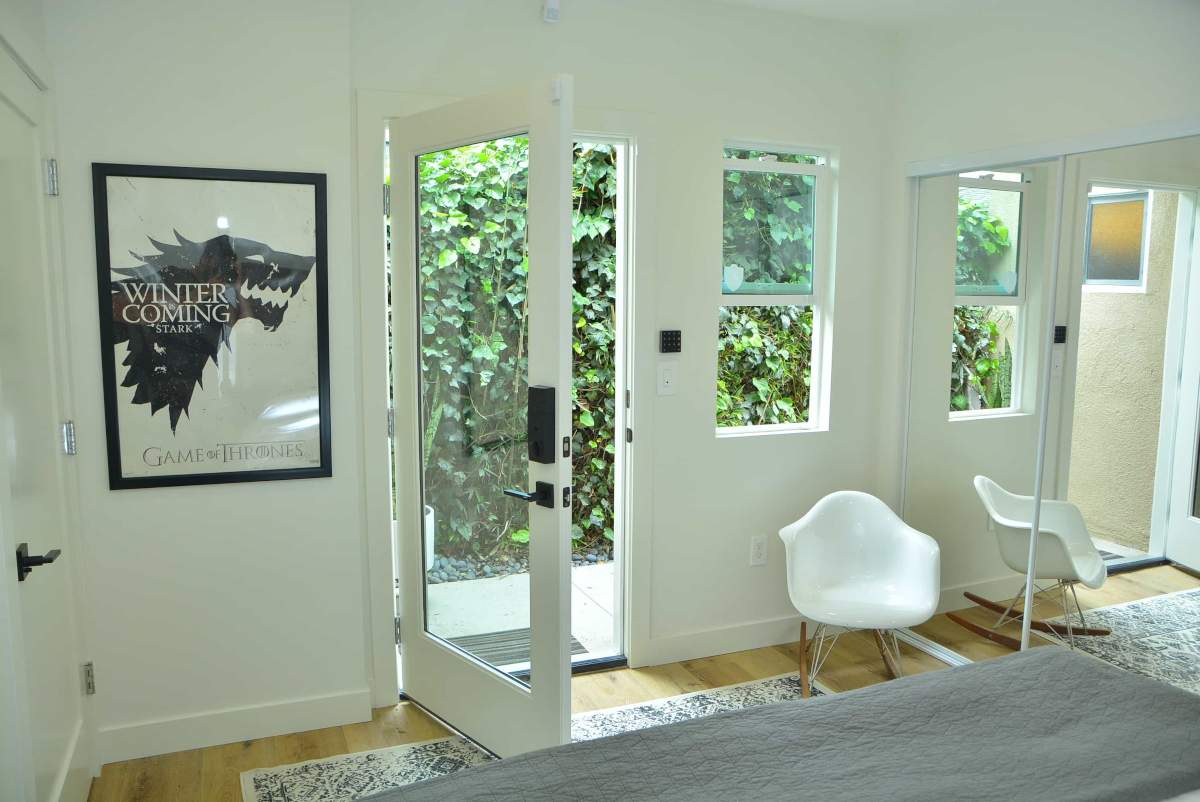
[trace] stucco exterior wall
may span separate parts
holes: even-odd
[[[1082,297],[1068,498],[1079,506],[1093,535],[1141,550],[1148,548],[1159,428],[1166,323],[1169,301],[1178,195],[1170,192],[1151,193],[1149,249],[1145,292],[1114,292],[1085,287]]]

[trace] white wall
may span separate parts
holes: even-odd
[[[633,448],[652,455],[647,470],[634,476],[635,490],[651,496],[647,516],[630,524],[635,584],[652,590],[633,600],[633,616],[645,616],[649,643],[635,644],[635,660],[655,663],[795,638],[799,626],[786,596],[779,528],[801,516],[820,496],[840,487],[875,490],[875,410],[880,388],[874,375],[880,298],[874,290],[886,246],[878,230],[883,210],[876,187],[887,166],[889,144],[882,128],[892,41],[886,34],[790,15],[684,1],[576,0],[564,4],[561,24],[542,24],[539,2],[421,2],[402,10],[389,0],[361,0],[355,4],[353,67],[356,87],[468,96],[543,74],[568,71],[576,78],[576,105],[643,111],[654,142],[655,204],[650,217],[658,253],[638,265],[638,296],[654,298],[637,321],[635,415],[649,407],[654,426],[638,429]],[[717,439],[715,431],[715,362],[721,238],[721,145],[728,138],[752,138],[837,149],[840,165],[831,429],[827,432]],[[658,398],[653,385],[656,333],[659,328],[681,328],[683,337],[678,395]],[[754,534],[767,534],[769,556],[766,568],[748,567],[749,541]],[[395,35],[409,18],[417,20],[421,36],[399,42]]]
[[[351,141],[348,8],[315,0],[189,2],[185,0],[49,0],[46,10],[58,103],[71,351],[80,447],[79,472],[90,598],[86,602],[98,682],[97,713],[101,759],[110,760],[368,717],[364,612],[361,445],[357,420],[356,293],[350,243]],[[107,488],[90,179],[92,161],[312,171],[328,173],[333,479],[116,491]]]

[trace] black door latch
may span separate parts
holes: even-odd
[[[502,491],[508,496],[529,502],[534,502],[543,507],[551,508],[555,507],[554,490],[554,484],[539,481],[535,483],[535,489],[532,493],[516,488],[507,488]]]
[[[16,553],[18,581],[24,581],[34,568],[53,563],[61,554],[61,549],[54,549],[41,556],[29,554],[28,543],[21,543],[17,548]]]

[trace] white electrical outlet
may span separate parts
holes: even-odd
[[[749,565],[753,567],[765,565],[767,556],[767,544],[765,535],[756,535],[751,537],[750,544],[750,550]]]

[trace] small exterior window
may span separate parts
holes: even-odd
[[[1087,238],[1085,261],[1085,284],[1092,285],[1135,288],[1144,286],[1147,219],[1150,207],[1149,193],[1145,191],[1132,191],[1101,187],[1093,187],[1088,199]]]
[[[716,423],[722,435],[753,427],[806,427],[820,418],[814,411],[820,395],[820,329],[823,295],[828,285],[828,237],[833,176],[826,155],[744,145],[731,145],[723,148],[722,268],[718,312]]]
[[[956,232],[955,291],[951,345],[949,408],[951,416],[1010,410],[1019,405],[1018,387],[1021,327],[1024,298],[1024,241],[1021,230],[1023,199],[1029,184],[1022,173],[998,170],[980,170],[960,174]]]

